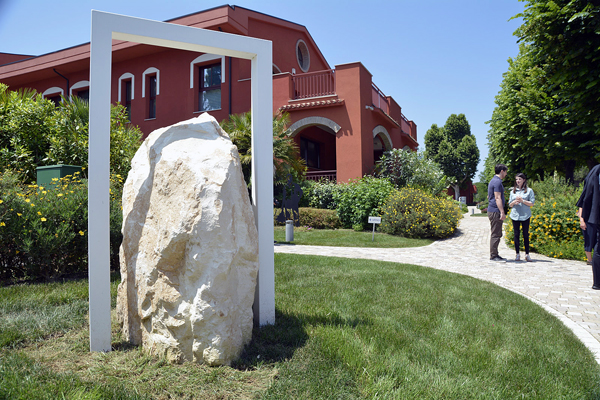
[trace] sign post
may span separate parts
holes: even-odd
[[[374,237],[375,227],[376,224],[381,224],[381,217],[377,217],[369,216],[368,219],[368,223],[372,223],[373,225],[372,241],[374,241]]]

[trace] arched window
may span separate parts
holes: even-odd
[[[194,59],[190,64],[190,89],[196,88],[197,93],[195,103],[195,111],[207,111],[221,109],[221,84],[225,82],[225,57],[211,54],[204,54]]]
[[[89,99],[89,81],[85,80],[83,80],[74,84],[70,89],[70,97],[76,96],[84,100],[88,101]]]
[[[157,68],[151,67],[143,71],[142,90],[142,97],[147,98],[146,105],[146,119],[152,119],[156,118],[156,100],[160,90],[160,72]]]
[[[129,121],[131,121],[131,103],[134,98],[134,75],[130,73],[123,73],[119,79],[118,92],[118,101],[127,109],[127,113]]]
[[[61,100],[61,96],[65,94],[62,88],[56,87],[51,87],[43,92],[43,97],[51,101],[57,106],[59,105]]]

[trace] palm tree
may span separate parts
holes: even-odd
[[[281,184],[287,182],[287,177],[290,173],[296,181],[302,179],[306,169],[305,162],[299,155],[299,151],[298,147],[291,137],[287,136],[287,127],[290,122],[289,114],[286,113],[282,114],[276,114],[273,118],[273,155],[274,177],[275,184]],[[229,135],[232,141],[236,146],[240,155],[240,159],[245,180],[249,185],[251,170],[251,113],[247,112],[242,114],[236,114],[230,115],[229,120],[225,120],[221,122],[221,126]]]

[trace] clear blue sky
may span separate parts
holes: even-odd
[[[450,114],[465,113],[482,155],[478,171],[483,170],[483,162],[488,153],[486,136],[489,126],[484,123],[490,119],[503,74],[508,68],[507,58],[518,55],[518,45],[513,34],[522,21],[509,19],[524,10],[524,3],[516,0],[345,0],[307,0],[294,2],[277,0],[241,0],[230,3],[304,25],[308,30],[331,66],[359,61],[372,73],[375,84],[387,95],[391,95],[401,106],[406,117],[417,124],[420,149],[424,149],[423,137],[432,124],[443,125]],[[222,1],[161,0],[0,0],[0,52],[39,55],[90,41],[90,13],[93,9],[161,21],[226,4]]]

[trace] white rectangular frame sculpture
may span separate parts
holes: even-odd
[[[220,32],[114,14],[92,10],[91,19],[90,90],[89,136],[88,243],[90,342],[90,351],[111,351],[111,341],[109,235],[110,117],[112,61],[112,39],[122,40],[144,44],[226,56],[251,60],[252,173],[252,202],[259,235],[259,272],[254,303],[254,319],[259,325],[272,324],[275,320],[274,287],[273,211],[272,132],[272,45],[271,41]]]

